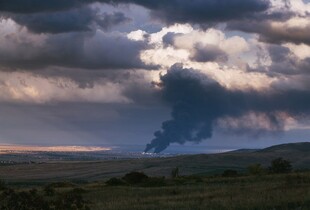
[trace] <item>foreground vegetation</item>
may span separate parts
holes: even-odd
[[[209,178],[189,177],[181,177],[174,180],[168,180],[167,186],[157,187],[144,187],[132,186],[110,187],[101,187],[94,186],[92,190],[84,196],[92,201],[92,209],[135,209],[139,210],[154,209],[178,209],[182,210],[201,209],[281,209],[310,209],[310,174],[303,174],[277,175],[267,175],[260,177],[251,176],[243,177],[226,178],[218,177]]]
[[[290,209],[310,209],[310,172],[292,172],[292,167],[288,161],[279,158],[274,160],[268,168],[264,168],[259,164],[250,165],[247,172],[242,174],[233,170],[226,170],[222,174],[211,176],[181,176],[182,171],[177,168],[172,169],[170,177],[150,177],[141,172],[134,172],[128,173],[118,178],[112,178],[108,180],[85,183],[60,182],[43,185],[23,184],[22,186],[11,183],[0,182],[0,210],[26,210],[30,209],[35,210],[85,210],[89,209],[94,210],[126,210],[130,209],[141,210],[153,210],[163,209],[167,210],[234,209],[242,210],[251,209],[277,209],[281,210]]]

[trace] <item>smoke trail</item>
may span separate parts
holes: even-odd
[[[218,120],[225,117],[230,117],[239,118],[250,112],[260,113],[264,113],[265,117],[268,122],[268,125],[279,130],[283,129],[283,124],[276,116],[278,112],[284,112],[290,115],[297,116],[310,113],[310,91],[294,90],[261,92],[253,90],[249,91],[233,90],[229,90],[222,86],[217,82],[209,78],[205,75],[191,69],[184,69],[181,65],[176,64],[169,70],[167,74],[161,77],[162,98],[172,106],[171,120],[166,121],[162,123],[162,129],[154,133],[155,138],[146,146],[145,153],[153,149],[156,154],[166,149],[172,143],[176,143],[183,144],[187,142],[198,142],[212,137],[213,128]]]

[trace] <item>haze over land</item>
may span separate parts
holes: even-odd
[[[85,0],[43,0],[11,0],[0,2],[0,143],[10,145],[84,145],[76,148],[49,147],[48,151],[59,150],[98,150],[92,145],[147,145],[142,149],[146,152],[161,152],[173,145],[199,145],[212,148],[260,148],[281,143],[309,141],[310,131],[310,0],[206,0],[202,1],[174,0]]]

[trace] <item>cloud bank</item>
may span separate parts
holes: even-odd
[[[29,139],[43,139],[47,135],[49,143],[53,138],[62,139],[84,139],[86,144],[98,143],[101,139],[109,139],[114,142],[146,144],[158,124],[169,117],[169,110],[172,109],[171,120],[165,121],[152,142],[147,146],[146,151],[160,152],[173,143],[199,142],[212,137],[215,131],[231,134],[257,136],[265,134],[282,132],[286,134],[292,129],[308,128],[310,77],[310,43],[309,39],[310,1],[299,0],[120,0],[9,0],[0,2],[0,106],[8,108],[8,112],[2,111],[0,138],[22,141],[22,137]],[[296,131],[295,138],[284,135],[285,141],[293,141],[304,135],[306,131]],[[29,116],[38,117],[24,127]],[[226,135],[218,144],[224,144],[229,139]],[[66,117],[58,117],[60,111]],[[31,110],[24,115],[22,110]]]

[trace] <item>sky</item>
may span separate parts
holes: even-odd
[[[310,0],[142,0],[12,0],[8,1],[0,0],[0,144],[49,145],[145,145],[145,151],[161,152],[173,145],[236,148],[254,148],[290,142],[310,141]]]

